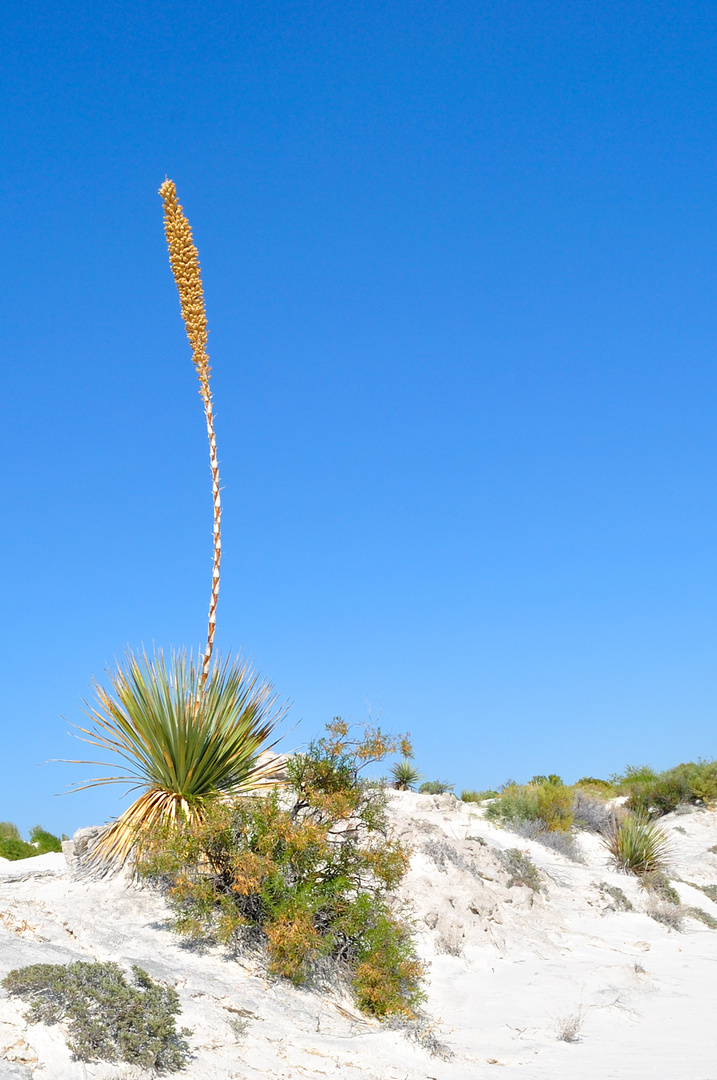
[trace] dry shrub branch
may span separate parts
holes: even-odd
[[[422,998],[423,967],[415,952],[409,925],[397,915],[391,897],[408,869],[410,851],[389,835],[385,790],[362,779],[362,768],[395,752],[401,743],[375,728],[364,727],[357,733],[338,717],[327,728],[326,735],[289,761],[287,786],[264,797],[249,796],[229,801],[214,800],[206,809],[203,820],[187,820],[182,827],[161,829],[140,848],[138,871],[166,887],[176,931],[194,938],[208,938],[236,948],[260,947],[271,973],[302,984],[328,969],[349,982],[359,1008],[378,1016],[413,1016]]]

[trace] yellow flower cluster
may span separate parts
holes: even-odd
[[[164,224],[171,268],[179,293],[181,310],[200,383],[200,391],[205,404],[209,397],[209,358],[206,350],[208,331],[198,253],[193,241],[191,228],[177,197],[176,185],[167,178],[158,191],[164,204]]]

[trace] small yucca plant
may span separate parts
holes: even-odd
[[[275,762],[261,766],[257,756],[284,713],[271,686],[238,660],[214,664],[200,693],[202,669],[187,653],[172,654],[169,665],[160,651],[150,660],[145,654],[139,659],[128,652],[125,663],[109,674],[110,691],[95,683],[96,706],[85,706],[92,726],[81,729],[83,740],[124,760],[126,770],[118,775],[95,778],[78,785],[76,789],[107,784],[130,784],[129,790],[145,789],[127,810],[105,830],[93,852],[93,863],[122,864],[127,860],[140,832],[185,820],[198,821],[208,798],[219,795],[235,795],[269,782]],[[112,765],[104,761],[93,761],[86,764]]]
[[[656,824],[639,815],[633,814],[621,819],[615,819],[603,838],[604,843],[622,869],[640,875],[659,871],[665,868],[670,852],[669,838]]]
[[[392,785],[395,790],[414,790],[415,786],[422,777],[422,775],[410,759],[407,758],[393,764],[390,771],[393,779]]]

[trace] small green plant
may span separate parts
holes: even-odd
[[[21,839],[20,833],[16,825],[11,822],[0,822],[0,841],[12,839],[19,840]]]
[[[528,856],[515,847],[498,853],[499,858],[509,875],[508,888],[518,885],[523,885],[535,892],[541,891],[541,883],[537,869]]]
[[[685,908],[685,914],[694,919],[698,920],[711,929],[717,929],[717,918],[700,908],[692,906]]]
[[[245,797],[232,801],[214,800],[207,804],[202,819],[185,820],[179,827],[159,829],[139,847],[138,872],[165,887],[175,916],[175,930],[192,938],[208,937],[236,948],[262,948],[270,973],[300,984],[311,980],[329,964],[348,980],[360,1009],[378,1016],[413,1016],[422,998],[423,966],[416,953],[410,929],[393,911],[388,900],[408,869],[409,851],[388,834],[386,789],[364,782],[360,770],[409,745],[406,740],[391,739],[376,728],[364,728],[356,737],[345,721],[335,717],[324,736],[288,762],[288,784],[264,797]]]
[[[180,1011],[179,1000],[175,990],[156,983],[140,968],[134,966],[131,985],[118,965],[80,961],[69,965],[38,964],[11,971],[1,982],[8,993],[29,1002],[26,1018],[31,1023],[55,1024],[64,1020],[68,1025],[68,1046],[75,1056],[82,1061],[122,1061],[149,1068],[174,1071],[184,1066],[188,1051],[186,1037],[192,1033],[186,1029],[177,1030],[175,1018]]]
[[[414,790],[422,775],[409,758],[404,759],[392,765],[390,770],[393,780],[392,787],[397,790]]]
[[[481,803],[489,799],[497,798],[499,792],[489,789],[483,791],[463,790],[460,797],[463,802],[472,803]]]
[[[604,893],[611,897],[615,911],[631,911],[635,909],[632,903],[621,888],[609,884],[605,882],[601,882],[598,887]]]
[[[615,787],[612,782],[599,778],[588,776],[579,778],[575,783],[573,787],[580,788],[586,788],[595,793],[602,793],[604,797],[608,798],[615,793]]]
[[[632,814],[621,819],[616,819],[611,828],[603,837],[603,841],[608,849],[622,869],[640,875],[664,870],[670,850],[669,840],[665,833],[654,824],[643,817]]]
[[[419,788],[419,793],[424,794],[439,795],[451,792],[453,791],[454,785],[444,781],[438,780],[428,781],[421,784]]]
[[[641,875],[641,885],[647,890],[667,903],[672,904],[676,906],[681,904],[679,893],[670,882],[669,878],[663,872],[654,870]]]

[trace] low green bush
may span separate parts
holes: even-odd
[[[34,826],[30,833],[30,842],[23,841],[17,828],[12,822],[2,822],[0,826],[0,857],[14,861],[32,857],[50,852],[58,852],[62,850],[60,839],[48,832],[38,825]]]
[[[641,884],[644,888],[664,901],[677,906],[681,903],[680,897],[678,892],[674,887],[665,873],[658,870],[656,871],[649,871],[641,875]]]
[[[497,852],[499,858],[509,875],[508,888],[518,885],[526,886],[535,892],[541,891],[541,883],[537,868],[527,855],[515,848]]]
[[[541,822],[548,831],[569,831],[573,823],[573,790],[561,782],[559,777],[537,777],[527,785],[508,784],[486,809],[486,818],[495,820],[504,825],[526,821]]]
[[[616,791],[615,786],[612,782],[602,779],[589,776],[585,776],[577,780],[573,786],[577,788],[588,788],[592,791],[604,793],[605,797],[611,797]]]
[[[0,857],[12,861],[24,859],[38,855],[40,853],[32,845],[21,839],[10,838],[10,839],[0,841]]]
[[[627,795],[627,807],[636,812],[653,817],[657,817],[673,811],[682,804],[701,803],[712,806],[717,800],[717,761],[684,762],[673,768],[659,773],[647,766],[629,766],[623,774],[614,778],[618,794]]]
[[[62,844],[60,839],[56,836],[50,833],[39,825],[35,825],[30,832],[30,842],[35,847],[38,854],[43,854],[53,852],[58,853],[62,851]]]
[[[54,1024],[64,1020],[68,1025],[68,1047],[77,1058],[83,1061],[125,1062],[148,1068],[173,1071],[184,1067],[188,1052],[186,1037],[192,1033],[186,1029],[177,1030],[175,1018],[180,1011],[179,1000],[175,990],[156,983],[140,968],[133,967],[132,984],[117,964],[80,961],[69,965],[38,964],[10,971],[1,983],[8,993],[29,1002],[26,1018],[30,1023]]]
[[[498,798],[498,792],[492,789],[488,789],[483,791],[463,790],[460,797],[463,802],[474,803],[480,803],[489,799]]]
[[[690,906],[685,909],[685,914],[701,922],[709,928],[712,929],[717,929],[717,918],[698,907]]]
[[[605,882],[601,882],[598,887],[603,893],[608,895],[612,899],[614,909],[618,911],[630,911],[634,910],[634,906],[622,889],[617,886],[613,886]]]
[[[178,828],[166,828],[143,842],[138,849],[138,873],[167,887],[176,931],[194,938],[209,937],[234,947],[259,947],[266,953],[269,972],[301,984],[310,980],[329,963],[348,979],[360,1009],[378,1016],[414,1016],[421,999],[424,968],[417,955],[410,929],[391,909],[390,898],[409,866],[409,850],[389,836],[386,789],[365,783],[359,770],[395,751],[395,742],[376,729],[365,729],[357,738],[339,717],[328,726],[327,734],[289,762],[287,786],[265,797],[243,797],[232,802],[215,800],[208,804],[202,818]]]
[[[454,785],[440,780],[433,781],[427,781],[421,784],[419,788],[419,793],[437,795],[448,793],[453,791]]]

